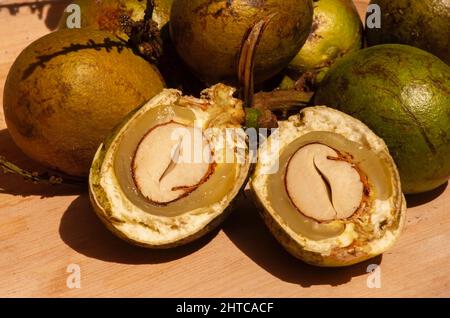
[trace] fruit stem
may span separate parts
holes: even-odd
[[[146,7],[144,17],[144,21],[151,21],[152,19],[153,14],[155,6],[154,0],[147,0],[146,5]],[[141,1],[143,0],[139,0]]]
[[[122,17],[122,25],[125,33],[127,34],[129,38],[127,42],[137,53],[148,61],[154,63],[162,56],[163,45],[160,32],[156,23],[152,19],[154,8],[154,0],[147,0],[144,18],[139,21],[134,21],[128,16]]]
[[[274,13],[262,19],[249,29],[242,43],[238,60],[237,69],[238,82],[241,88],[241,98],[244,102],[247,113],[247,127],[253,127],[256,125],[262,128],[275,128],[278,126],[277,119],[273,112],[278,111],[287,112],[297,106],[303,106],[310,102],[313,93],[295,90],[281,90],[270,92],[262,92],[255,94],[254,87],[254,64],[256,51],[265,30],[270,22],[278,13]],[[257,111],[250,112],[252,109]]]
[[[276,14],[276,12],[262,19],[251,28],[248,30],[240,49],[237,67],[238,82],[242,90],[241,92],[245,107],[249,108],[253,106],[254,90],[254,64],[255,56],[258,45],[267,26]]]
[[[2,156],[0,156],[0,166],[5,173],[10,173],[18,175],[22,177],[27,181],[30,181],[34,183],[46,184],[55,185],[64,184],[81,186],[82,185],[86,185],[86,180],[82,178],[71,177],[58,175],[52,175],[47,172],[43,173],[31,172],[25,170],[8,161]]]
[[[254,95],[254,108],[259,109],[266,109],[272,111],[286,111],[290,110],[294,107],[302,107],[307,105],[311,100],[314,94],[313,92],[306,92],[294,90],[279,90],[271,92],[260,92]]]

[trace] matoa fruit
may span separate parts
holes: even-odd
[[[289,65],[289,70],[294,73],[294,77],[302,74],[306,72],[312,72],[316,73],[316,81],[320,82],[326,72],[333,63],[339,58],[351,52],[358,50],[362,47],[363,25],[359,16],[356,8],[352,0],[319,0],[314,2],[314,13],[312,29],[306,42],[299,52]]]
[[[75,29],[73,30],[62,30],[49,34],[34,42],[21,53],[10,70],[5,84],[3,101],[5,120],[13,140],[28,156],[48,167],[75,176],[87,176],[93,158],[98,146],[114,126],[120,122],[128,113],[162,91],[164,83],[157,69],[140,57],[110,33],[88,29]]]
[[[450,0],[372,0],[370,4],[379,5],[381,12],[381,16],[380,27],[366,27],[366,33],[367,41],[369,46],[391,43],[405,44],[417,47],[427,51],[439,57],[448,64],[450,64],[450,38],[449,34],[450,26]],[[373,12],[369,12],[367,18],[370,19]]]
[[[124,18],[129,18],[133,21],[138,21],[144,18],[146,6],[146,0],[86,0],[76,0],[72,2],[80,7],[81,18],[81,28],[88,27],[100,30],[108,31],[122,35],[123,29],[121,23]],[[168,23],[170,15],[170,10],[173,0],[154,0],[154,9],[152,19],[158,26],[161,29]],[[60,22],[60,28],[67,28],[67,19],[71,17],[72,12],[66,12],[63,16]]]
[[[263,34],[255,58],[255,81],[257,85],[275,75],[285,68],[298,52],[308,36],[312,23],[313,8],[311,0],[268,0],[264,1],[242,0],[229,1],[225,0],[210,1],[206,0],[174,0],[169,24],[172,40],[181,58],[200,79],[209,84],[214,84],[219,82],[236,83],[236,64],[243,38],[251,27],[264,18],[274,15]]]
[[[123,122],[100,147],[95,157],[90,175],[89,184],[91,200],[97,214],[110,230],[122,239],[141,246],[152,248],[168,248],[188,243],[214,229],[228,214],[230,204],[245,184],[250,166],[249,153],[245,134],[241,127],[246,119],[242,101],[233,98],[234,88],[219,84],[204,91],[201,98],[185,97],[179,90],[167,89],[155,97]]]
[[[258,152],[258,161],[251,183],[252,190],[265,222],[278,241],[294,256],[310,264],[324,267],[347,266],[372,258],[388,250],[395,242],[399,236],[405,221],[406,204],[401,189],[399,174],[384,142],[378,137],[363,123],[339,111],[326,107],[318,106],[304,109],[299,114],[279,123],[279,130],[268,138],[261,146]]]
[[[164,78],[168,87],[180,89],[186,94],[197,94],[206,87],[188,70],[185,64],[181,61],[174,48],[170,38],[168,24],[170,16],[170,12],[173,0],[155,0],[152,20],[157,23],[159,29],[163,44],[162,56],[157,58],[157,66]],[[80,6],[81,14],[81,27],[109,31],[114,33],[125,39],[129,38],[128,34],[125,34],[125,28],[123,22],[124,18],[129,18],[135,22],[142,20],[144,17],[147,1],[129,0],[101,0],[97,1],[87,0],[78,0],[73,3]],[[67,28],[67,20],[71,13],[66,13],[60,21],[60,28]],[[138,48],[141,43],[137,43]]]
[[[315,103],[319,105],[326,104],[352,115],[366,123],[375,133],[385,140],[399,168],[404,192],[409,193],[419,193],[434,189],[447,182],[450,176],[450,67],[438,58],[428,52],[409,46],[397,44],[386,44],[372,47],[350,54],[334,64],[327,74],[316,94]]]

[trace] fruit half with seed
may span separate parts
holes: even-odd
[[[246,182],[250,165],[246,136],[241,128],[244,123],[245,115],[241,101],[232,97],[235,89],[219,84],[203,92],[201,98],[185,97],[178,90],[165,90],[124,121],[98,150],[90,174],[90,190],[91,200],[97,214],[110,230],[121,238],[138,245],[153,248],[168,248],[188,243],[214,229],[224,218],[230,210],[229,206]]]
[[[280,128],[261,145],[257,164],[251,185],[256,201],[261,208],[262,215],[267,225],[279,242],[294,256],[310,264],[327,267],[348,266],[374,257],[384,252],[392,246],[399,236],[405,220],[406,204],[401,189],[399,174],[384,142],[361,122],[341,112],[321,106],[304,109],[300,114],[280,123]]]

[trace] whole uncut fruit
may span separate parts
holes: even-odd
[[[362,45],[363,27],[362,23],[355,6],[352,0],[318,0],[314,2],[314,14],[312,30],[306,42],[299,52],[289,65],[289,70],[297,76],[309,71],[317,73],[316,80],[320,81],[323,77],[331,65],[339,58],[349,53],[360,49]]]
[[[219,82],[235,82],[236,62],[243,39],[248,31],[256,22],[275,14],[264,32],[255,57],[255,83],[260,83],[275,75],[288,65],[291,60],[298,52],[306,40],[311,29],[313,9],[312,0],[268,0],[264,1],[242,0],[229,1],[225,0],[212,1],[206,0],[174,0],[169,24],[173,42],[180,56],[197,76],[205,82],[211,84]]]
[[[16,144],[30,157],[50,168],[75,176],[86,176],[98,145],[108,134],[112,128],[130,112],[158,93],[163,89],[164,83],[157,69],[140,57],[109,33],[87,29],[75,29],[73,30],[61,30],[47,35],[28,46],[15,61],[7,77],[4,92],[4,114],[9,131]]]
[[[450,38],[449,34],[450,26],[450,0],[372,0],[371,3],[380,6],[381,12],[381,28],[366,28],[368,46],[387,43],[395,43],[406,44],[420,48],[429,52],[439,57],[450,65]]]
[[[434,189],[443,184],[450,178],[450,67],[433,55],[422,50],[409,46],[397,44],[388,44],[371,47],[348,55],[340,60],[330,69],[316,95],[315,104],[327,104],[345,112],[363,121],[377,134],[385,140],[400,170],[403,191],[407,193],[419,193]]]

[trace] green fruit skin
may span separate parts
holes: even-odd
[[[450,176],[450,68],[438,58],[424,51],[410,46],[395,44],[389,44],[371,47],[351,54],[340,60],[330,69],[316,95],[315,102],[319,105],[326,104],[352,115],[365,123],[386,142],[399,168],[402,181],[402,185],[404,193],[417,193],[429,191],[445,183]]]
[[[382,16],[380,29],[372,28],[366,28],[367,42],[369,46],[387,43],[393,43],[406,44],[420,48],[429,52],[439,57],[450,65],[450,38],[449,34],[450,26],[450,0],[372,0],[370,4],[376,4],[380,6]]]
[[[119,34],[122,33],[122,28],[120,22],[121,15],[129,15],[134,21],[143,20],[146,6],[146,1],[132,0],[77,0],[72,3],[79,5],[81,10],[81,27],[89,27],[100,30],[115,32]],[[155,0],[155,6],[152,18],[158,25],[160,29],[168,23],[170,15],[170,10],[173,0]],[[64,29],[68,27],[66,22],[71,13],[66,13],[62,18],[59,24],[60,29]]]
[[[335,60],[351,52],[358,50],[362,47],[363,25],[359,16],[356,8],[352,0],[319,0],[314,2],[314,14],[312,30],[305,44],[297,55],[290,63],[289,68],[299,74],[309,71],[316,71],[321,73],[323,77],[326,71]]]
[[[7,77],[4,92],[4,114],[9,131],[16,144],[30,157],[48,167],[75,176],[86,176],[97,148],[113,127],[128,113],[163,90],[164,83],[157,69],[125,47],[120,50],[117,48],[118,42],[111,33],[86,29],[62,30],[47,35],[28,46],[15,61]],[[104,46],[105,39],[115,41],[109,51],[105,48],[87,48],[85,44],[91,41]],[[78,49],[67,49],[72,45],[79,45]]]
[[[233,1],[223,0],[212,1],[208,0],[174,0],[169,24],[173,42],[180,56],[190,68],[200,79],[209,84],[221,82],[232,83],[236,82],[236,64],[241,44],[248,30],[257,22],[273,13],[278,13],[271,21],[264,32],[256,53],[255,62],[255,82],[260,83],[275,75],[288,65],[298,52],[308,36],[312,23],[313,8],[311,0],[268,0],[264,1],[244,0],[237,0]]]

